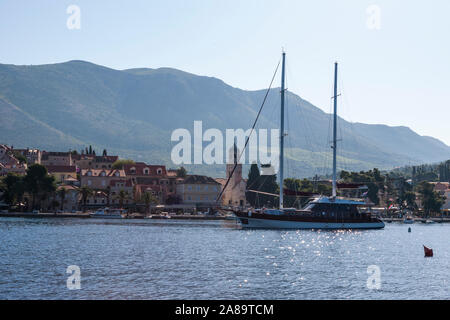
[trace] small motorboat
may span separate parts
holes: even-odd
[[[123,209],[117,209],[103,208],[105,209],[100,209],[90,215],[91,217],[95,218],[114,219],[120,219],[124,218],[123,215],[125,212],[125,210]]]
[[[403,221],[404,224],[412,224],[414,223],[414,219],[411,217],[406,217]]]
[[[433,224],[436,222],[434,220],[428,219],[426,221],[425,219],[425,224]]]

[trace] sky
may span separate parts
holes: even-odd
[[[249,90],[266,89],[284,48],[287,59],[287,88],[325,111],[330,112],[334,61],[339,62],[339,90],[341,94],[339,112],[342,117],[352,122],[379,123],[395,126],[408,126],[421,135],[434,136],[450,146],[450,18],[450,0],[421,1],[387,0],[324,0],[320,1],[224,0],[111,1],[95,0],[0,0],[0,63],[22,65],[56,63],[72,60],[84,60],[116,69],[172,67],[196,74],[219,78],[231,86]],[[74,4],[79,10],[79,17],[70,9]]]

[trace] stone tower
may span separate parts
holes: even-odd
[[[242,163],[239,162],[239,150],[235,143],[229,150],[228,159],[226,167],[226,178],[228,179],[231,175],[236,164],[236,168],[224,193],[224,199],[223,203],[227,205],[240,206],[244,206],[246,203],[245,196],[246,182],[242,178]]]

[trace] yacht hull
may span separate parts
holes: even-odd
[[[245,217],[238,217],[239,224],[245,229],[380,229],[384,228],[385,224],[381,221],[359,222],[325,222],[303,221],[290,221],[271,219],[266,219]]]

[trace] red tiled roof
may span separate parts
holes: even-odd
[[[124,164],[124,169],[125,173],[127,176],[132,175],[145,175],[144,173],[144,169],[148,168],[149,170],[148,176],[165,176],[167,175],[167,171],[165,166],[163,165],[149,165],[143,162],[137,162],[133,164]],[[160,175],[156,174],[158,169],[161,169],[161,173]],[[132,173],[132,168],[135,168],[135,173]]]
[[[81,175],[83,176],[87,176],[87,174],[90,170],[92,172],[92,176],[95,177],[100,176],[101,173],[104,172],[106,177],[111,177],[116,176],[116,172],[120,173],[119,174],[119,177],[125,177],[125,173],[124,170],[114,169],[82,169],[81,171]]]
[[[183,184],[221,184],[212,178],[207,176],[197,175],[188,175],[184,180],[182,183]]]

